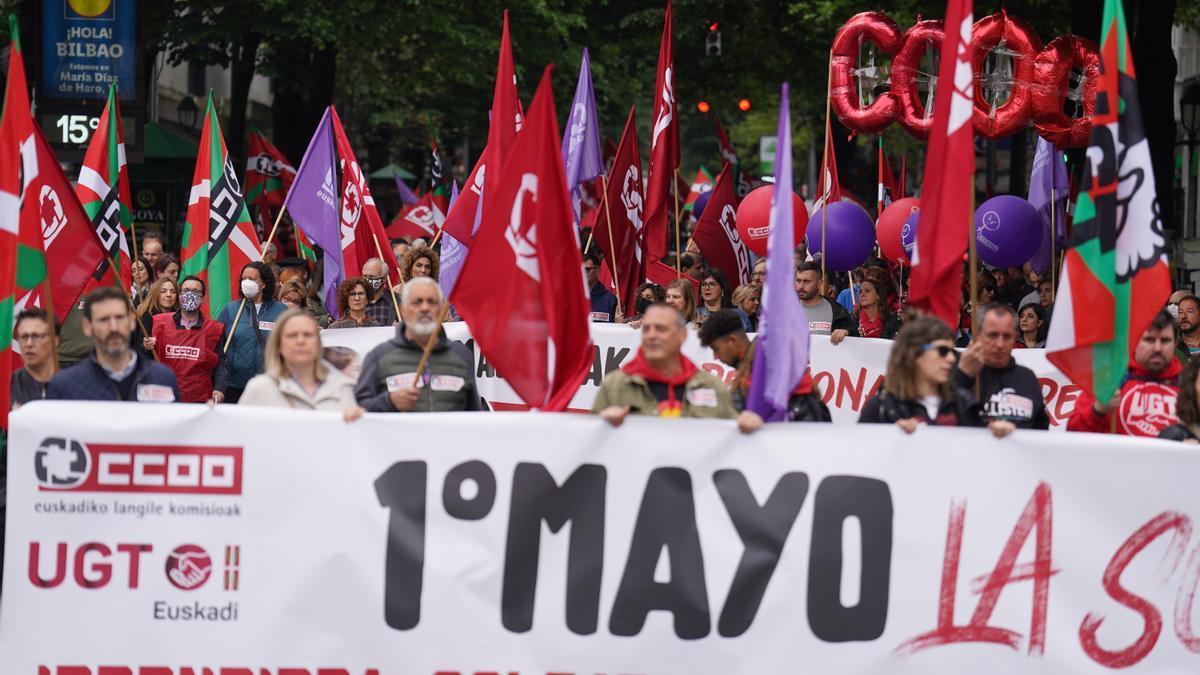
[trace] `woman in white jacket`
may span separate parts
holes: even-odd
[[[302,309],[291,309],[280,315],[267,341],[264,362],[265,373],[253,377],[247,384],[239,404],[311,410],[341,411],[347,423],[358,419],[365,411],[357,405],[354,393],[354,382],[322,358],[323,351],[318,322]]]

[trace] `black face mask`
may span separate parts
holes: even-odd
[[[640,315],[645,313],[648,308],[652,303],[652,301],[644,297],[639,297],[636,303],[636,312]]]

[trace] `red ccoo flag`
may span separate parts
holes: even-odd
[[[637,288],[645,277],[646,258],[642,246],[644,204],[642,182],[641,159],[637,136],[635,109],[631,108],[607,182],[607,196],[608,214],[602,201],[593,229],[593,239],[602,251],[611,275],[616,279],[622,309],[632,307],[636,302]]]
[[[674,212],[672,189],[675,184],[675,173],[679,167],[680,151],[677,108],[674,87],[671,4],[669,0],[666,8],[657,69],[648,173],[649,177],[646,193],[646,247],[649,260],[658,260],[666,255],[668,235]]]
[[[331,106],[331,125],[334,133],[342,191],[340,215],[341,220],[343,268],[347,277],[358,275],[364,263],[375,257],[382,258],[386,266],[389,284],[398,284],[401,278],[398,266],[390,250],[390,244],[367,183],[367,179],[358,163],[335,108]]]
[[[507,159],[522,125],[522,111],[516,85],[516,78],[509,31],[508,12],[504,10],[502,31],[489,128],[487,145],[468,178],[466,185],[446,217],[444,230],[457,240],[469,244],[472,240],[476,227],[476,218],[484,192],[488,165],[494,167],[497,172]]]
[[[945,40],[938,75],[939,82],[953,85],[939,87],[935,95],[933,121],[923,183],[922,207],[912,259],[910,299],[913,306],[931,313],[945,321],[952,329],[957,327],[960,313],[963,256],[973,224],[974,171],[975,167],[972,119],[974,98],[970,43],[972,27],[972,0],[950,0],[947,4]]]
[[[750,282],[751,266],[749,252],[740,238],[736,225],[736,209],[737,205],[734,183],[735,168],[726,163],[720,173],[692,237],[704,258],[714,267],[723,271],[732,284],[740,285]]]
[[[502,170],[494,173],[488,199],[494,205],[483,213],[474,253],[468,257],[451,297],[486,359],[529,406],[550,411],[564,411],[592,364],[592,345],[589,329],[589,306],[574,228],[574,210],[567,188],[551,86],[552,67],[547,66],[530,107],[527,129],[521,134]]]

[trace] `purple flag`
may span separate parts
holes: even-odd
[[[418,198],[402,179],[398,174],[395,179],[400,198],[403,204],[408,205],[416,204],[420,199]]]
[[[332,316],[337,316],[337,287],[344,277],[342,266],[339,203],[339,191],[337,185],[337,160],[329,107],[326,111],[310,142],[285,201],[284,206],[294,222],[313,243],[321,248],[324,254],[324,278],[325,305]]]
[[[760,319],[746,409],[756,412],[767,421],[783,421],[787,419],[789,398],[807,372],[809,351],[809,323],[794,288],[794,243],[792,201],[793,183],[788,83],[782,84],[775,162],[775,178],[769,224],[767,266],[760,310]]]
[[[453,289],[459,275],[468,248],[447,232],[443,231],[441,239],[441,248],[440,253],[441,267],[439,277],[439,284],[445,296],[448,297]],[[449,197],[449,207],[452,207],[459,194],[458,184],[452,181],[451,193]]]
[[[588,50],[584,47],[575,97],[565,127],[566,132],[562,140],[562,152],[568,188],[571,191],[576,223],[579,219],[581,195],[579,185],[603,174],[604,169],[591,76]]]
[[[1066,228],[1066,207],[1070,192],[1069,180],[1063,158],[1052,143],[1043,138],[1039,137],[1032,169],[1028,200],[1038,211],[1044,223],[1042,243],[1031,262],[1033,270],[1040,275],[1048,274],[1052,264],[1052,242],[1054,251],[1063,251],[1067,243]],[[1053,218],[1053,229],[1050,224]]]

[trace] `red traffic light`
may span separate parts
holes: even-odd
[[[710,106],[708,102],[704,101],[699,101],[697,104],[697,108],[699,112],[704,113],[708,113],[710,110]]]
[[[718,31],[719,27],[718,23],[717,22],[713,22],[709,27],[709,32],[714,32]]]
[[[750,100],[744,98],[738,101],[738,107],[741,111],[745,112],[750,110],[751,106]]]

